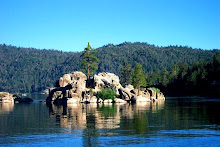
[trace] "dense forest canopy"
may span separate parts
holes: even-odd
[[[2,44],[0,47],[0,91],[19,92],[23,93],[40,92],[47,88],[52,86],[59,77],[66,73],[73,72],[71,71],[81,70],[81,52],[65,52],[54,50],[43,50],[31,48],[25,48]],[[100,59],[97,72],[112,72],[116,74],[116,75],[120,75],[121,70],[127,61],[133,68],[137,62],[141,64],[143,69],[146,73],[153,73],[156,71],[160,71],[164,70],[171,71],[173,64],[183,63],[188,66],[201,61],[208,61],[216,54],[218,50],[209,50],[193,49],[189,47],[183,46],[174,46],[160,47],[153,45],[138,42],[134,43],[126,42],[118,45],[114,45],[110,44],[96,49],[96,56]]]
[[[157,71],[149,74],[149,78],[147,78],[147,81],[148,85],[153,85],[161,88],[165,90],[166,91],[173,91],[168,93],[174,95],[201,95],[216,96],[220,96],[220,52],[219,52],[214,55],[214,57],[209,61],[201,61],[197,62],[190,66],[183,63],[175,64],[172,67],[170,71],[168,71],[164,68],[161,72]]]

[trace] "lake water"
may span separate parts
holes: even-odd
[[[26,104],[19,103],[11,104],[0,104],[0,146],[85,146],[168,146],[220,146],[220,99],[212,98],[201,98],[191,97],[180,98],[168,97],[165,101],[141,103],[139,104],[111,104],[107,105],[87,104],[74,104],[65,106],[47,105],[39,101],[44,100],[46,96],[40,95],[34,95],[34,103]]]

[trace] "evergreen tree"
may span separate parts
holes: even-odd
[[[138,89],[138,95],[140,95],[140,86],[146,86],[146,75],[142,69],[142,65],[140,63],[136,63],[136,66],[135,66],[132,78],[132,83],[136,89],[137,87]]]
[[[82,60],[81,65],[83,69],[86,73],[87,77],[88,80],[89,78],[89,76],[93,74],[93,71],[98,69],[97,63],[98,65],[99,59],[94,55],[94,51],[89,44],[89,41],[88,44],[87,48],[85,48],[81,56]]]
[[[131,64],[130,64],[127,62],[126,62],[124,67],[121,71],[121,82],[123,86],[127,85],[132,83],[132,71]]]
[[[162,85],[166,87],[169,82],[168,75],[168,71],[164,68],[163,67],[162,72],[160,82]]]

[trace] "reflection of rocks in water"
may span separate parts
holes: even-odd
[[[136,110],[138,111],[142,111],[149,110],[152,102],[147,101],[145,102],[136,102]]]
[[[96,115],[96,119],[97,117],[96,122],[97,120],[96,128],[101,129],[112,129],[119,128],[120,126],[120,115],[118,109],[118,105],[114,105],[110,103],[106,104],[104,104],[98,109],[98,113]]]
[[[146,112],[151,110],[156,112],[158,109],[162,109],[164,106],[164,101],[158,101],[154,102],[143,102],[134,104],[124,103],[114,104],[110,103],[104,104],[99,104],[95,103],[85,104],[80,103],[76,104],[76,103],[65,105],[60,105],[48,104],[50,115],[52,117],[56,118],[56,121],[59,122],[60,126],[63,127],[73,129],[84,129],[88,128],[107,129],[113,129],[120,128],[121,118],[121,117],[125,117],[129,119],[133,119],[135,117],[133,116],[142,115]]]
[[[152,102],[152,111],[153,113],[157,113],[157,111],[163,109],[164,107],[164,105],[165,101],[163,100],[158,101]]]
[[[0,114],[7,114],[12,111],[13,111],[14,107],[14,103],[0,103]]]
[[[51,117],[55,117],[57,122],[59,122],[61,127],[70,128],[81,129],[85,129],[86,127],[86,115],[84,105],[80,104],[56,105],[52,104],[48,104],[50,115]]]

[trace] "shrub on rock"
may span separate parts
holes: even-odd
[[[103,100],[107,99],[111,99],[114,100],[116,95],[116,91],[114,89],[106,88],[104,89],[103,89],[97,93],[97,97]]]

